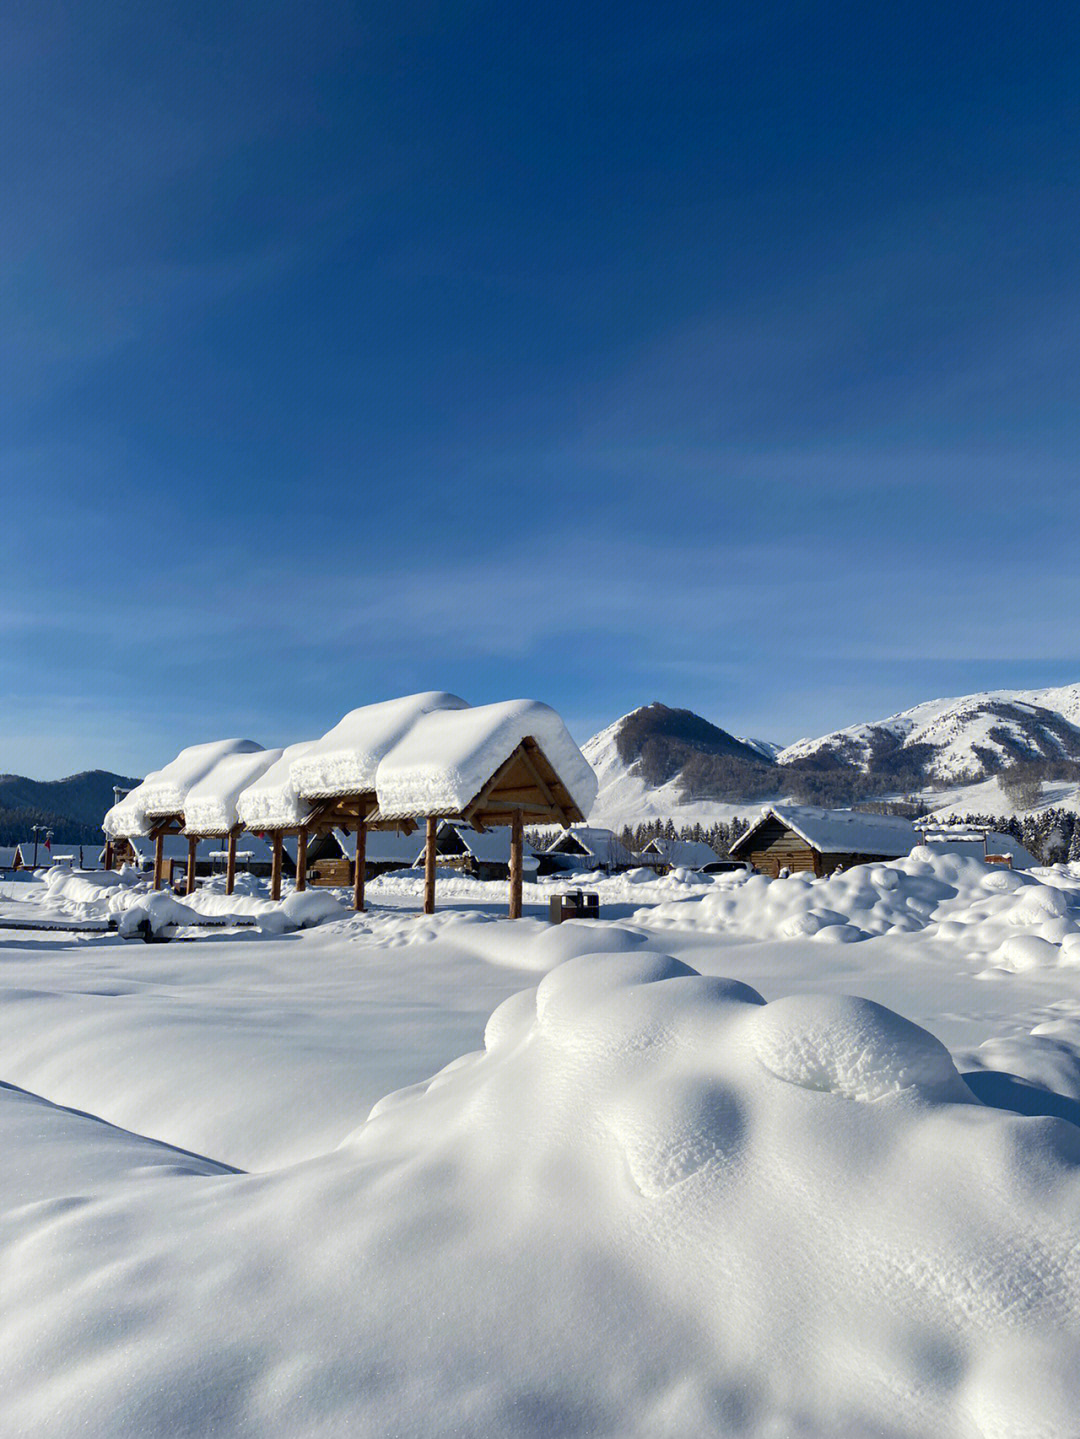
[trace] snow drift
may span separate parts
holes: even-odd
[[[708,976],[645,946],[641,935],[608,927],[607,952],[573,957],[490,1015],[482,1051],[461,1057],[427,1082],[388,1096],[333,1154],[270,1175],[228,1175],[202,1160],[163,1166],[160,1146],[105,1179],[89,1163],[94,1122],[62,1115],[71,1200],[15,1207],[0,1313],[0,1365],[11,1432],[162,1436],[184,1433],[332,1434],[685,1435],[1017,1439],[1074,1434],[1080,1386],[1080,1131],[1057,1119],[1021,1119],[980,1106],[937,1041],[886,1008],[853,998],[806,996],[767,1004],[748,985]],[[31,1164],[3,1181],[17,1192],[34,1181]],[[551,943],[580,946],[586,929]]]

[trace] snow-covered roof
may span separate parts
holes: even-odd
[[[384,755],[405,738],[422,716],[437,712],[466,710],[467,702],[453,694],[432,691],[359,707],[350,712],[322,737],[311,744],[290,765],[290,777],[297,793],[307,798],[321,798],[370,792],[376,788],[376,771]]]
[[[924,831],[924,842],[935,852],[944,852],[981,860],[987,855],[1008,855],[1012,862],[1012,868],[1019,870],[1035,867],[1039,862],[1020,842],[1008,834],[981,830],[974,831],[966,827],[950,832],[946,826],[937,829],[929,828]]]
[[[674,866],[689,869],[698,869],[716,861],[719,857],[709,844],[702,841],[673,840],[660,836],[650,841],[644,848],[642,852],[643,857],[658,856]]]
[[[259,833],[268,830],[295,828],[303,824],[312,812],[313,804],[298,797],[290,775],[292,764],[306,753],[318,741],[304,741],[287,747],[279,753],[279,757],[252,783],[242,790],[237,801],[238,820],[250,829]]]
[[[404,867],[412,867],[417,863],[419,841],[416,834],[407,835],[391,830],[369,830],[366,835],[365,846],[365,858],[368,863],[397,863]],[[343,854],[351,861],[355,861],[356,847],[356,833],[345,834],[341,829],[335,829],[334,834]]]
[[[215,765],[205,777],[194,784],[187,794],[183,807],[184,825],[189,833],[200,835],[226,835],[238,822],[238,802],[241,792],[258,779],[282,756],[282,749],[270,749],[248,753],[244,752],[228,755]]]
[[[760,827],[774,818],[797,834],[809,845],[821,854],[844,853],[897,857],[908,854],[922,837],[911,821],[899,817],[864,813],[847,810],[830,810],[816,807],[777,804],[764,807],[758,821],[729,848],[732,855],[747,848],[750,840]]]
[[[440,831],[445,827],[453,829],[470,855],[481,863],[508,864],[510,859],[511,831],[509,826],[498,826],[482,832],[475,831],[469,824],[455,824],[445,821],[439,826]],[[523,843],[523,855],[527,857],[535,854],[529,843]]]
[[[524,739],[533,738],[581,813],[586,815],[597,794],[596,777],[556,712],[545,704],[525,699],[462,709],[425,713],[379,763],[375,781],[380,810],[384,815],[460,814]]]
[[[152,817],[181,813],[188,793],[229,755],[261,753],[262,747],[251,740],[228,739],[191,746],[184,749],[162,769],[152,772],[105,815],[103,827],[107,835],[114,837],[126,837],[148,834]]]
[[[547,848],[543,853],[572,854],[583,853],[605,863],[632,866],[636,857],[611,830],[581,825],[576,825],[561,833]]]

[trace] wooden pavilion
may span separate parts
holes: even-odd
[[[165,836],[185,834],[189,842],[188,893],[194,891],[196,844],[214,832],[228,844],[227,892],[233,891],[236,839],[244,829],[268,836],[272,847],[271,896],[280,899],[285,837],[296,837],[296,890],[306,888],[309,839],[338,830],[356,835],[353,905],[363,910],[366,838],[370,830],[393,830],[408,834],[424,826],[424,913],[434,912],[438,823],[449,818],[482,832],[501,825],[510,827],[510,916],[521,916],[525,823],[579,824],[596,796],[596,778],[554,710],[533,700],[474,707],[455,696],[433,692],[355,709],[321,739],[277,751],[261,751],[249,742],[228,741],[183,752],[172,765],[149,777],[106,816],[106,834],[149,833],[156,841],[155,888],[162,882],[158,857]],[[255,774],[251,783],[236,793],[236,778],[246,766]]]

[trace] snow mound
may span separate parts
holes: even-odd
[[[249,830],[258,834],[268,830],[295,828],[303,824],[311,812],[312,805],[300,798],[291,778],[292,765],[315,746],[316,741],[303,741],[287,747],[281,751],[278,759],[268,767],[260,777],[245,787],[238,797],[237,808],[240,822]]]
[[[1025,1119],[982,1106],[960,1083],[937,1041],[885,1008],[859,1000],[783,999],[767,1004],[746,984],[704,976],[620,928],[607,952],[578,954],[493,1010],[481,1051],[463,1055],[430,1079],[387,1096],[340,1146],[308,1162],[251,1175],[217,1173],[206,1160],[170,1167],[130,1134],[113,1173],[81,1160],[92,1118],[59,1114],[74,1199],[13,1209],[0,1323],[0,1379],[9,1431],[171,1439],[179,1433],[420,1435],[581,1436],[854,1439],[877,1433],[895,1439],[1069,1439],[1080,1407],[1080,1131],[1058,1119]],[[598,926],[559,927],[598,938]]]
[[[1080,962],[1080,888],[1071,874],[1047,869],[1022,873],[992,866],[972,857],[921,844],[906,857],[886,864],[865,864],[819,879],[803,873],[776,880],[744,872],[719,875],[700,898],[681,898],[635,912],[632,922],[646,929],[699,928],[757,940],[811,940],[825,945],[858,942],[878,935],[923,932],[929,937],[959,943],[968,954],[982,956],[1002,971],[1074,965]]]
[[[450,693],[426,692],[356,708],[291,763],[289,773],[295,790],[306,797],[321,797],[374,791],[378,763],[390,749],[405,737],[421,717],[435,711],[460,710],[468,708],[466,701]]]
[[[185,826],[192,835],[225,835],[238,823],[237,805],[241,792],[264,774],[282,755],[282,749],[270,749],[249,753],[238,753],[225,756],[200,780],[193,785],[186,795],[183,808]]]
[[[103,822],[105,833],[112,837],[127,837],[147,834],[150,828],[149,816],[181,813],[187,796],[195,785],[206,779],[223,760],[236,755],[252,755],[262,751],[262,747],[251,740],[230,739],[199,744],[185,748],[171,761],[160,770],[152,772],[107,813]]]
[[[755,1016],[752,1037],[755,1053],[763,1065],[780,1079],[807,1089],[826,1091],[854,1100],[872,1101],[908,1088],[937,1093],[961,1102],[965,1099],[957,1070],[947,1049],[929,1033],[875,1002],[847,996],[801,995],[775,1001]]]
[[[122,937],[130,938],[144,932],[158,937],[171,927],[198,923],[200,918],[197,911],[180,902],[166,889],[138,896],[123,911],[118,921],[117,930]]]

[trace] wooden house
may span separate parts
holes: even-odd
[[[765,808],[757,822],[730,847],[731,859],[748,861],[760,872],[777,878],[781,872],[806,872],[821,876],[862,863],[895,859],[908,854],[921,838],[910,819],[844,810],[828,810],[810,806],[774,805]]]
[[[639,857],[642,862],[656,869],[660,873],[667,873],[676,868],[702,872],[711,864],[718,862],[719,857],[705,841],[691,841],[667,838],[660,836],[651,840],[642,850]]]
[[[541,872],[550,873],[560,871],[598,871],[612,873],[638,867],[640,863],[638,856],[628,849],[611,830],[576,824],[558,836],[540,855]]]
[[[339,828],[318,836],[308,846],[309,882],[315,885],[331,887],[352,887],[355,882],[355,862],[357,839],[355,831],[350,834]],[[411,868],[422,862],[422,852],[418,855],[418,841],[415,833],[405,834],[390,830],[375,830],[365,835],[365,881],[390,871]]]
[[[438,824],[435,843],[437,861],[440,865],[458,870],[463,874],[479,880],[504,881],[509,878],[512,836],[510,827],[501,826],[479,832],[464,824],[444,820]],[[530,845],[522,841],[522,862],[524,871],[536,873],[538,861]],[[422,851],[416,862],[422,862]]]

